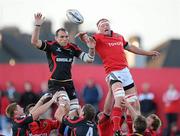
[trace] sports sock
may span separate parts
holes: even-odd
[[[129,132],[130,133],[134,132],[133,131],[132,126],[133,121],[132,123],[132,119],[130,115],[127,115],[126,120]]]
[[[113,131],[121,130],[120,129],[121,115],[121,111],[122,112],[120,107],[114,107],[112,113],[113,129]]]

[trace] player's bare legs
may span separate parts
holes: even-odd
[[[126,100],[130,103],[136,112],[136,113],[140,114],[140,105],[137,95],[136,87],[135,86],[125,91],[126,96]],[[128,127],[129,133],[132,133],[132,129],[133,131],[132,126],[133,121],[131,116],[127,111],[126,116],[126,122]]]
[[[129,95],[130,96],[132,97],[128,97],[132,99],[129,101],[133,107],[136,111],[136,112],[140,114],[140,105],[137,95],[137,91],[135,86],[125,91],[126,99]]]
[[[120,135],[121,118],[122,114],[121,102],[125,96],[125,93],[122,85],[120,81],[115,81],[111,80],[110,82],[111,88],[114,98],[115,102],[114,101],[114,106],[112,112],[113,129],[114,133],[115,131],[115,136],[116,134],[119,135]],[[118,134],[116,133],[120,133]]]

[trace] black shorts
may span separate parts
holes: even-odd
[[[56,91],[61,90],[62,87],[64,87],[68,95],[70,100],[76,99],[77,97],[75,89],[73,82],[74,81],[59,82],[60,81],[49,80],[48,83],[48,90],[49,88],[48,92],[52,93],[53,95]]]

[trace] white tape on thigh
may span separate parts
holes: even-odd
[[[59,95],[58,99],[62,99],[67,101],[71,101],[70,100],[67,94],[63,94],[63,93]]]
[[[79,109],[80,106],[78,100],[74,99],[76,100],[71,100],[70,103],[70,111]]]
[[[117,89],[113,90],[114,97],[125,97],[125,92],[123,88],[115,88]]]
[[[139,99],[138,98],[136,94],[129,94],[131,95],[126,95],[125,98],[128,102],[135,102]]]

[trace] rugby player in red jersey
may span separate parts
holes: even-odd
[[[159,129],[161,125],[161,121],[159,117],[158,116],[154,114],[151,114],[147,117],[146,118],[147,127],[144,133],[144,136],[158,136],[157,130]],[[126,101],[128,100],[124,99],[121,101],[121,106],[124,107],[126,107],[134,120],[138,115],[139,117],[139,115],[134,109],[130,103]]]
[[[97,52],[102,60],[106,74],[107,74],[106,80],[109,86],[110,90],[107,95],[107,99],[112,99],[108,96],[112,95],[115,101],[114,106],[112,112],[112,114],[113,118],[112,118],[114,126],[113,125],[114,132],[117,136],[119,135],[120,127],[120,123],[122,111],[120,104],[125,95],[131,95],[135,98],[136,96],[136,101],[138,101],[136,94],[136,90],[133,79],[130,73],[127,62],[126,56],[124,50],[137,54],[142,55],[155,57],[160,55],[160,53],[156,51],[145,51],[133,45],[131,45],[126,41],[125,40],[123,36],[111,30],[110,26],[110,22],[106,19],[100,19],[97,23],[97,27],[99,32],[93,35],[93,37],[95,40],[95,44],[96,44],[95,48]],[[90,36],[83,32],[82,32],[77,35],[78,36],[86,43],[88,43],[89,39]],[[136,107],[135,105],[136,110],[140,112],[140,106],[138,102],[137,103]],[[105,101],[105,108],[111,105]],[[110,94],[112,93],[113,95]]]
[[[52,119],[39,119],[39,118],[33,121],[33,122],[29,124],[29,129],[31,133],[32,136],[49,136],[52,130],[56,129],[60,127],[60,122],[58,120]],[[27,106],[26,111],[25,109],[26,114],[29,114],[29,111],[30,113],[33,108],[34,108],[35,104],[31,104]]]
[[[139,115],[134,119],[133,126],[134,132],[130,134],[125,135],[128,136],[146,136],[144,134],[147,127],[147,125],[146,118],[144,116],[140,115]]]
[[[112,122],[110,118],[110,116],[103,112],[102,112],[98,114],[98,124],[97,122],[98,126],[97,124],[99,135],[100,136],[107,136],[108,133],[109,136],[113,136],[113,129]]]

